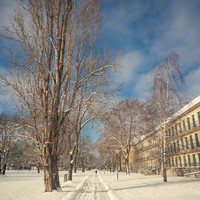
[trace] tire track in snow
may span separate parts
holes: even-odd
[[[92,174],[81,183],[77,189],[70,197],[68,196],[67,200],[117,200],[113,196],[107,185],[103,182],[100,176],[95,174]]]

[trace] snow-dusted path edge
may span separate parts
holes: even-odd
[[[61,200],[68,200],[72,199],[72,200],[76,198],[74,197],[76,197],[78,193],[80,193],[82,189],[86,183],[86,182],[92,174],[89,174],[89,175],[85,177],[83,181],[80,183],[79,183],[77,187],[70,192],[72,193],[69,193],[62,198]]]
[[[108,193],[110,200],[121,200],[121,198],[115,194],[113,190],[103,181],[101,175],[100,174],[98,175],[101,182],[104,186],[105,188],[108,192]]]

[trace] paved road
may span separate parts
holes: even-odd
[[[105,186],[101,180],[98,175],[94,174],[93,174],[89,176],[89,177],[85,182],[81,188],[77,194],[76,192],[76,198],[75,196],[74,200],[110,200],[109,193]]]

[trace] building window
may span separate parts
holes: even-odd
[[[171,129],[169,127],[168,131],[170,138],[171,136]]]
[[[183,122],[183,131],[186,131],[186,124],[184,119]]]
[[[181,122],[178,123],[179,127],[179,133],[183,133],[182,132]]]
[[[198,117],[199,124],[200,126],[200,111],[197,113]]]
[[[172,127],[172,136],[174,136],[174,127]]]
[[[191,149],[194,149],[194,145],[192,135],[190,135],[190,141]]]
[[[176,135],[178,135],[178,130],[177,125],[176,123],[175,128]]]
[[[180,151],[179,139],[178,141],[177,139],[177,151]]]
[[[200,145],[199,144],[198,133],[195,133],[195,137],[196,147],[199,147]]]
[[[170,147],[171,147],[170,151],[171,149],[171,153],[173,153],[173,147],[171,143]]]
[[[192,115],[193,126],[195,129],[196,126],[195,117],[196,116]]]
[[[192,166],[191,165],[190,155],[187,155],[188,159],[188,166]]]
[[[186,158],[187,157],[183,156],[184,162],[184,167],[187,167],[187,163]]]
[[[176,167],[178,167],[178,158],[176,156],[175,159]]]
[[[198,161],[200,167],[200,153],[198,153]]]
[[[180,155],[179,157],[179,164],[181,168],[182,166],[182,160]]]
[[[168,138],[169,135],[167,130],[165,130],[165,134]]]
[[[188,130],[192,129],[191,128],[190,123],[190,118],[188,116],[187,120]]]
[[[181,145],[183,151],[184,149],[184,142],[182,137],[181,139]]]
[[[196,159],[195,154],[191,155],[193,156],[193,166],[196,166]]]
[[[174,167],[174,158],[172,158],[172,167]]]
[[[185,137],[186,149],[189,149],[188,140],[188,139],[189,138]]]
[[[173,143],[174,148],[174,152],[176,152],[176,143]]]

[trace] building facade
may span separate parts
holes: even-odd
[[[160,126],[155,130],[148,136],[141,141],[136,144],[135,148],[136,156],[136,160],[134,170],[139,172],[143,172],[149,174],[160,173],[162,170],[162,163],[165,159],[168,172],[169,174],[180,175],[200,170],[200,95],[168,119],[164,125]]]

